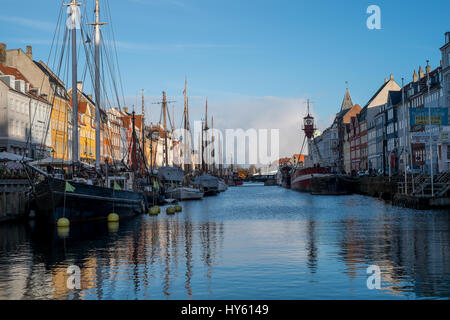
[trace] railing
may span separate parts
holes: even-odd
[[[25,215],[26,213],[27,193],[30,189],[30,185],[28,180],[11,179],[0,179],[0,222],[3,221],[15,219]]]
[[[406,193],[409,194],[419,196],[432,196],[431,187],[431,178],[429,175],[421,174],[416,176],[415,176],[405,184],[405,181],[397,181],[397,192],[404,194],[406,189]],[[444,196],[450,189],[450,172],[444,172],[434,177],[433,182],[433,192],[434,196]]]

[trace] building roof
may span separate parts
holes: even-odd
[[[351,120],[351,118],[356,116],[356,115],[360,113],[361,109],[361,107],[357,104],[355,104],[351,109],[347,110],[347,111],[343,117],[342,120],[343,123],[349,124]]]
[[[59,90],[54,90],[54,94],[59,97],[64,99],[69,100],[69,98],[67,94],[67,91],[63,82],[46,66],[44,62],[40,61],[39,62],[35,61],[33,61],[42,71],[44,74],[48,76],[49,80],[49,81],[57,86],[62,90],[62,94],[59,93]]]
[[[392,106],[394,106],[401,102],[402,98],[402,91],[389,91],[388,96],[388,104]]]
[[[28,81],[28,80],[17,68],[11,67],[6,66],[2,64],[0,64],[0,73],[4,74],[5,75],[9,75],[13,76],[17,80],[22,80],[26,83],[29,84],[30,88],[33,88],[32,84]],[[49,102],[41,96],[37,96],[33,91],[29,91],[25,93],[24,94],[29,96],[35,99],[48,104]],[[18,92],[15,87],[10,87],[10,89],[14,90],[14,91]]]
[[[375,93],[369,100],[366,104],[365,107],[369,106],[370,104],[378,95],[384,88],[389,82],[390,81],[387,81],[383,83],[383,84]]]
[[[32,87],[31,83],[28,80],[17,68],[11,67],[6,66],[0,63],[0,72],[6,75],[10,75],[14,76],[16,80],[22,80],[31,85],[29,86]]]
[[[305,155],[301,154],[295,154],[294,153],[293,158],[300,162],[304,162],[305,160]]]

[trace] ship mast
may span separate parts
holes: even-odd
[[[187,75],[185,79],[184,100],[184,132],[185,138],[183,143],[184,145],[184,168],[185,172],[189,172],[189,167],[188,160],[190,163],[188,156],[187,150],[189,150],[190,149],[188,145],[189,140],[188,133],[188,112],[187,91]]]
[[[80,5],[77,0],[72,0],[71,3],[65,6],[70,6],[71,10],[71,18],[72,26],[71,24],[72,50],[72,108],[73,112],[72,121],[72,162],[75,163],[79,161],[79,152],[78,121],[78,106],[77,71],[77,35],[76,33],[77,29],[77,25],[79,22],[79,10],[78,8]]]
[[[208,101],[206,97],[205,117],[204,130],[205,134],[203,139],[205,140],[203,149],[206,149],[208,145],[208,129],[209,131],[208,124]],[[205,156],[206,159],[204,159],[204,166],[207,174],[209,171],[209,158],[207,154]],[[204,153],[204,150],[203,151]]]
[[[162,104],[163,110],[164,130],[164,148],[165,162],[165,166],[168,166],[168,150],[167,137],[168,133],[167,126],[167,105],[166,94],[163,90],[163,99]]]
[[[144,164],[145,166],[145,104],[144,89],[142,89],[142,119],[141,124],[142,122],[141,129],[142,148],[142,156]]]
[[[96,119],[96,133],[95,137],[96,159],[96,168],[100,169],[101,158],[100,145],[101,124],[100,113],[101,98],[100,87],[100,26],[106,24],[99,22],[100,13],[99,0],[96,0],[95,11],[95,23],[89,23],[94,26],[95,36],[95,58],[94,56],[95,64],[95,79],[94,83],[95,97],[96,111],[95,115]]]

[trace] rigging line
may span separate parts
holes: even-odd
[[[94,79],[93,81],[94,77],[93,73],[94,73],[92,65],[90,58],[92,54],[92,52],[89,52],[89,48],[86,44],[85,38],[85,34],[84,29],[82,29],[81,36],[83,41],[82,41],[85,54],[86,58],[86,63],[85,68],[86,72],[89,71],[89,74],[93,85]]]
[[[59,39],[59,36],[60,24],[62,13],[62,7],[63,9],[62,5],[60,8],[58,17],[56,27],[53,34],[52,42],[47,60],[47,65],[49,63],[53,49],[54,45],[56,49],[55,42],[56,37],[57,39],[57,34]],[[40,88],[42,89],[45,79],[45,74],[44,72]],[[57,51],[57,50],[54,51],[56,52]],[[56,53],[55,53],[55,57],[56,55]]]
[[[53,71],[55,69],[57,56],[58,52],[58,46],[57,44],[60,39],[61,29],[61,22],[62,14],[64,6],[64,0],[62,0],[61,6],[60,7],[60,11],[55,31],[54,37],[52,41],[52,45],[49,54],[47,61],[47,66],[50,66],[50,63],[53,51],[53,45],[55,47],[53,62],[51,66]]]
[[[45,136],[43,136],[41,143],[42,144],[44,144],[47,138],[48,131],[49,129],[51,114],[52,114],[55,97],[55,90],[53,90],[53,94],[51,95],[52,99],[51,106],[49,118],[49,122],[48,122]],[[45,78],[45,73],[44,73],[40,89],[42,89]],[[34,122],[34,118],[31,124],[30,122],[30,130],[31,132]],[[54,39],[52,43],[52,49],[54,44]],[[50,53],[48,61],[49,60],[50,60],[51,53]],[[57,27],[58,28],[54,31],[59,30],[58,25]],[[53,88],[52,89],[51,85],[49,89],[52,90]],[[64,48],[64,41],[62,45]],[[61,15],[61,9],[60,11],[60,17]],[[58,39],[59,37],[59,32],[58,34]],[[56,54],[55,52],[55,56],[56,58]],[[61,19],[57,20],[60,21],[60,20]],[[57,52],[57,50],[54,51]]]
[[[120,99],[118,93],[117,85],[115,80],[114,77],[114,72],[115,74],[113,67],[114,67],[109,58],[109,57],[108,53],[106,49],[104,49],[106,58],[107,65],[109,68],[110,75],[111,79],[111,83],[114,88],[113,87],[115,93],[118,106],[120,106]],[[103,33],[101,33],[101,40],[103,45],[102,48],[105,48],[105,42],[103,37]]]
[[[69,130],[68,108],[66,108],[64,116],[65,116],[63,131],[63,160],[67,155],[67,159],[69,159],[69,134],[68,130]],[[66,55],[66,67],[65,71],[66,77],[66,83],[68,83],[69,73],[70,68],[69,65],[69,55]],[[75,126],[78,128],[78,119],[72,119],[72,127]],[[77,88],[72,88],[72,95],[77,92]],[[72,105],[73,103],[73,98],[72,100]],[[64,143],[66,141],[67,139],[67,143]],[[73,154],[72,157],[73,159]]]
[[[47,138],[47,137],[49,130],[51,127],[51,119],[54,109],[55,100],[56,96],[54,91],[52,97],[52,101],[51,108],[49,114],[49,120],[47,124],[47,127],[44,142]],[[64,52],[64,48],[68,39],[68,31],[66,27],[62,45],[62,47],[61,51]],[[62,61],[62,57],[60,58],[58,69],[58,73],[59,75],[61,71]],[[55,60],[56,58],[56,52],[55,54]],[[55,145],[53,144],[52,144],[53,146]]]
[[[302,154],[306,139],[306,135],[304,135],[303,143],[302,144],[299,155],[301,156],[301,154]],[[297,161],[296,164],[295,169],[299,168],[298,167],[298,165],[300,161]]]
[[[110,8],[109,1],[106,2],[107,12],[107,18],[109,18],[110,24],[110,29],[112,34],[112,38],[114,46],[114,51],[117,65],[119,80],[121,88],[123,101],[123,105],[125,105],[125,97],[122,78],[120,68],[117,51],[117,45],[115,39],[115,35],[113,25],[112,17]],[[120,105],[119,103],[119,107],[120,109]]]

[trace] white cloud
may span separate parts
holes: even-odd
[[[46,31],[50,31],[55,29],[55,25],[52,24],[44,21],[42,21],[20,17],[14,16],[6,16],[0,15],[0,21],[1,21],[14,24],[32,28],[34,29],[38,29]]]
[[[215,127],[221,129],[234,129],[241,128],[245,130],[250,128],[261,129],[279,129],[279,136],[280,156],[290,156],[295,153],[299,153],[303,137],[301,126],[302,119],[306,114],[306,100],[299,98],[291,98],[267,96],[265,97],[235,96],[228,99],[219,100],[213,99],[208,99],[208,106],[209,118],[214,115]],[[304,148],[303,153],[308,152]]]
[[[298,152],[299,154],[304,135],[301,129],[303,118],[307,112],[307,108],[306,99],[301,98],[287,97],[264,96],[260,97],[228,93],[223,95],[218,94],[208,98],[208,123],[214,116],[214,128],[222,130],[223,134],[225,129],[241,129],[246,130],[251,128],[258,129],[279,129],[279,153],[280,157],[289,157]],[[189,96],[190,112],[190,117],[191,125],[205,116],[205,101],[206,97],[194,96]],[[160,96],[146,95],[146,115],[147,119],[151,119],[154,123],[158,121],[160,117],[160,107],[151,103],[161,100]],[[179,127],[182,116],[183,108],[183,98],[177,95],[169,97],[176,100],[175,109],[176,127]],[[141,109],[140,91],[134,96],[129,96],[125,98],[130,110],[134,104],[136,113],[140,113]],[[302,153],[308,153],[306,143]],[[170,116],[172,118],[172,105],[169,106]],[[313,109],[310,113],[317,118]]]

